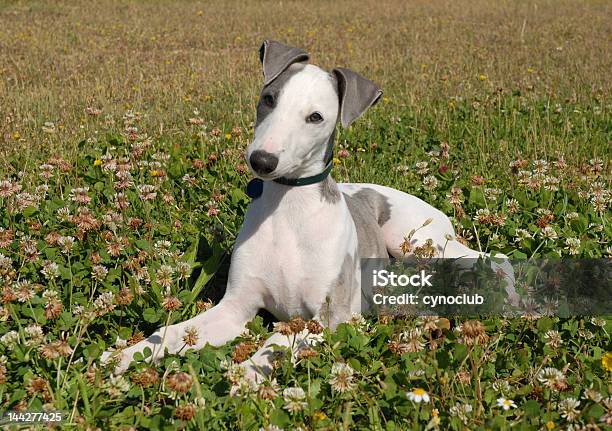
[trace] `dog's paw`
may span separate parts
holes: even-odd
[[[257,385],[261,384],[267,379],[267,375],[263,373],[254,366],[252,365],[245,365],[246,371],[245,369],[245,374],[244,378],[248,381]]]
[[[103,366],[112,368],[113,373],[119,375],[124,373],[128,368],[131,361],[127,357],[125,353],[121,351],[105,351],[100,358],[100,362]]]

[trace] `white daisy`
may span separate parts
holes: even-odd
[[[423,389],[418,387],[411,390],[413,391],[407,392],[407,397],[412,401],[416,403],[422,403],[420,402],[428,403],[430,400],[429,394]]]
[[[497,399],[497,406],[503,408],[503,410],[508,410],[511,408],[516,408],[517,406],[513,400],[504,398],[505,397],[501,397]]]

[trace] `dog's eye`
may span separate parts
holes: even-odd
[[[323,121],[323,119],[322,115],[318,112],[313,112],[315,113],[310,114],[307,119],[307,122],[312,123],[319,123]]]
[[[262,96],[262,100],[265,105],[269,107],[274,107],[275,99],[274,101],[274,96],[271,94],[266,94]]]

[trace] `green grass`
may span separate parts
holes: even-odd
[[[603,54],[609,35],[609,5],[604,2],[501,2],[493,6],[480,2],[415,2],[407,6],[391,1],[384,4],[364,3],[359,9],[346,3],[290,3],[278,8],[274,22],[259,4],[131,3],[89,3],[87,9],[63,3],[0,3],[0,46],[8,59],[0,68],[0,179],[21,187],[0,197],[0,356],[0,410],[58,409],[66,412],[66,428],[253,429],[274,425],[287,429],[510,429],[563,429],[597,423],[603,430],[611,416],[610,318],[481,318],[482,325],[467,323],[480,337],[475,341],[457,331],[468,317],[437,321],[435,329],[418,319],[371,318],[342,325],[315,348],[316,355],[292,365],[285,354],[274,373],[276,395],[266,398],[244,387],[231,397],[233,375],[222,368],[262,341],[270,331],[258,317],[244,336],[227,346],[168,357],[148,375],[139,374],[149,366],[139,362],[117,381],[97,362],[100,354],[121,339],[134,341],[163,325],[192,317],[222,296],[231,250],[249,200],[242,191],[249,178],[241,155],[249,142],[260,76],[256,53],[260,39],[271,37],[310,49],[316,62],[326,66],[347,65],[380,83],[386,92],[383,101],[337,139],[335,180],[379,183],[417,195],[452,217],[461,240],[482,251],[500,251],[514,257],[610,258],[612,230],[610,212],[610,58]],[[331,389],[332,366],[346,362],[353,370],[351,390],[343,393]],[[304,410],[289,412],[282,391],[295,386],[305,390]],[[185,394],[173,394],[167,376],[180,370],[189,374],[193,382]],[[133,184],[124,190],[127,208],[117,208],[119,183],[112,164],[129,171]],[[431,400],[415,404],[406,393],[422,387]],[[183,306],[169,313],[162,305],[168,295],[179,298]],[[174,270],[169,294],[163,287],[162,264]],[[154,185],[156,197],[143,201],[136,186]],[[70,199],[73,188],[87,187],[88,202]],[[73,247],[64,251],[58,237],[75,237]],[[501,396],[517,405],[505,411],[496,404]],[[541,373],[550,366],[559,372],[547,383]],[[492,223],[486,214],[504,217],[504,223]],[[546,173],[538,174],[539,160],[546,161]],[[580,404],[566,416],[573,398]],[[438,154],[448,144],[448,158]],[[543,237],[553,228],[556,238]]]

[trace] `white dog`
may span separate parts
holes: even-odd
[[[185,351],[183,337],[186,327],[196,327],[200,335],[195,350],[207,344],[221,346],[241,334],[260,309],[265,309],[282,321],[299,315],[305,319],[316,319],[332,328],[362,311],[360,258],[402,257],[400,245],[410,230],[418,229],[411,239],[411,246],[416,247],[431,239],[437,252],[445,257],[478,257],[484,255],[455,241],[448,241],[447,236],[454,236],[454,228],[446,215],[418,198],[391,188],[369,184],[337,184],[330,175],[336,124],[347,127],[380,99],[382,93],[377,85],[348,69],[339,68],[330,73],[307,63],[308,55],[303,50],[266,40],[259,51],[265,79],[259,102],[253,142],[247,148],[247,158],[251,171],[260,179],[249,184],[249,193],[254,199],[249,206],[233,252],[226,293],[218,305],[188,321],[162,328],[145,340],[122,351],[116,372],[125,372],[135,354],[149,347],[153,352],[153,360],[159,360],[166,351],[172,354]],[[257,378],[269,371],[272,345],[288,345],[288,338],[274,333],[256,354],[244,364],[250,378]],[[421,229],[426,220],[432,221]]]

